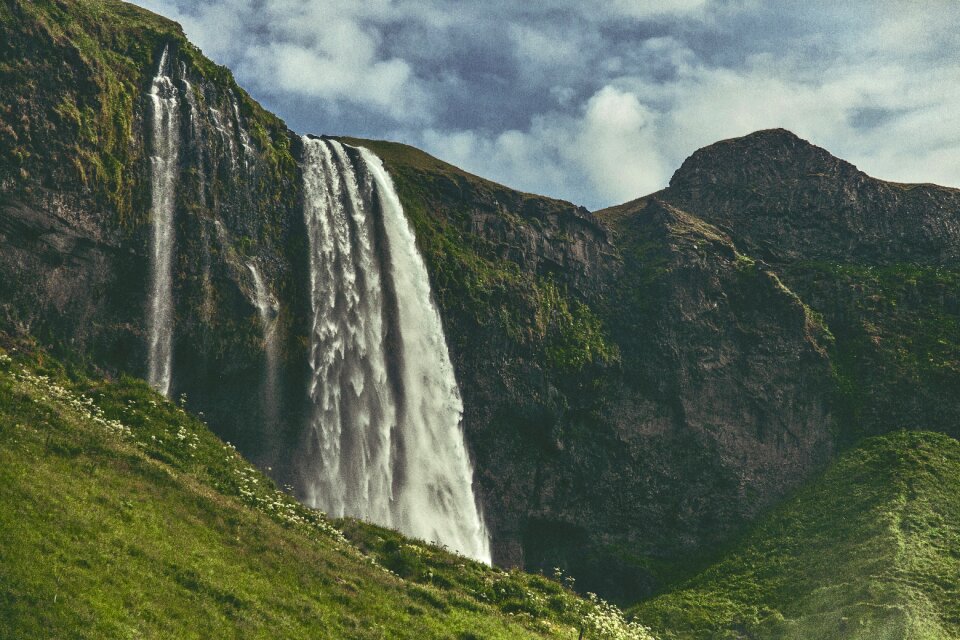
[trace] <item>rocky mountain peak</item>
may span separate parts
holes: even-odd
[[[957,241],[960,237],[960,191],[932,185],[910,185],[888,182],[870,177],[851,164],[784,129],[770,129],[712,144],[693,153],[676,172],[661,197],[729,233],[743,249],[773,262],[800,260],[846,260],[852,256],[874,263],[908,260],[927,262],[957,258]]]
[[[754,189],[787,181],[791,182],[819,176],[828,176],[844,179],[865,177],[855,166],[834,156],[824,149],[805,140],[784,128],[757,131],[745,136],[721,141],[700,149],[690,156],[673,175],[670,184],[671,188],[694,188],[707,184],[748,184]]]

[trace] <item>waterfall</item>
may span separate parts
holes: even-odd
[[[265,356],[265,376],[263,385],[261,406],[263,407],[265,425],[271,432],[278,423],[278,384],[279,364],[276,340],[276,321],[278,310],[278,306],[275,300],[269,293],[255,264],[249,263],[247,267],[252,276],[254,287],[254,300],[262,326]]]
[[[417,538],[443,543],[465,555],[490,563],[489,539],[472,490],[472,470],[460,424],[462,405],[437,310],[432,301],[427,271],[391,180],[379,159],[366,149],[347,147],[338,142],[304,137],[304,213],[310,245],[311,298],[313,317],[310,351],[312,414],[301,469],[305,501],[335,516],[350,515],[395,528]]]
[[[177,89],[167,71],[169,52],[165,47],[149,93],[152,111],[151,199],[151,281],[148,320],[149,351],[148,356],[148,382],[160,393],[167,395],[170,390],[172,362],[173,308],[172,276],[173,264],[175,191],[178,166],[179,126]]]

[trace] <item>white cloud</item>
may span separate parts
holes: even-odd
[[[616,200],[627,200],[658,189],[668,177],[657,143],[656,114],[641,103],[634,94],[608,86],[600,90],[588,101],[576,142],[576,149],[571,160],[579,160],[598,192]]]
[[[237,77],[253,94],[283,92],[302,98],[313,98],[334,105],[359,105],[395,119],[417,122],[410,114],[424,114],[429,104],[410,64],[401,58],[382,56],[380,52],[381,35],[377,20],[391,16],[393,11],[388,0],[357,2],[341,0],[267,0],[260,4],[249,0],[221,0],[178,8],[184,4],[175,0],[151,0],[156,9],[182,22],[186,32],[211,57],[231,67]]]
[[[334,51],[332,56],[323,51],[289,43],[275,43],[249,48],[240,64],[246,75],[261,78],[271,78],[271,88],[324,100],[337,101],[342,100],[364,104],[367,108],[376,107],[397,118],[405,118],[409,112],[421,107],[421,95],[412,81],[410,66],[402,60],[394,59],[380,61],[361,57],[345,58]]]
[[[657,148],[656,114],[641,104],[635,95],[609,86],[603,88],[591,97],[576,117],[554,112],[535,117],[527,131],[511,130],[487,137],[468,131],[445,133],[432,130],[425,133],[421,142],[428,150],[474,172],[522,190],[549,194],[576,200],[591,206],[598,206],[602,201],[595,199],[584,201],[576,196],[586,193],[603,195],[612,201],[634,198],[659,188],[669,176]]]

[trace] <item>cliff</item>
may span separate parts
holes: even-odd
[[[960,190],[925,184],[896,184],[871,178],[844,161],[784,130],[772,130],[718,143],[695,153],[682,165],[661,197],[726,230],[741,249],[767,261],[786,284],[822,316],[836,339],[830,355],[842,391],[837,404],[847,441],[897,428],[935,429],[958,436],[960,401],[954,391],[960,387],[960,314],[958,252],[960,245]]]
[[[0,104],[5,105],[0,137],[0,270],[0,317],[11,326],[86,357],[108,369],[146,377],[147,356],[146,313],[149,282],[151,104],[148,93],[164,49],[171,50],[171,75],[180,94],[180,147],[175,208],[173,396],[184,394],[236,443],[265,466],[270,464],[286,435],[265,427],[259,394],[235,391],[262,387],[262,342],[249,264],[256,264],[282,304],[279,313],[281,356],[289,393],[279,405],[291,408],[285,423],[298,411],[303,363],[299,345],[308,303],[296,276],[307,256],[298,200],[300,182],[292,149],[296,141],[280,120],[264,111],[237,86],[228,71],[214,65],[185,39],[179,25],[123,2],[53,2],[7,3],[0,10],[4,62],[0,74]]]
[[[775,130],[713,145],[688,158],[664,192],[593,214],[573,204],[509,190],[400,144],[341,138],[374,150],[390,172],[427,267],[464,403],[463,421],[480,501],[492,533],[495,562],[551,571],[557,565],[577,577],[577,587],[627,601],[651,594],[696,570],[722,545],[864,434],[917,425],[953,433],[960,408],[957,288],[958,192],[933,186],[896,185],[875,180],[787,132]],[[310,322],[307,236],[302,217],[301,140],[237,86],[228,72],[206,60],[173,23],[120,1],[44,1],[0,6],[0,321],[7,330],[36,336],[66,358],[96,365],[108,376],[146,376],[150,208],[151,83],[167,50],[171,79],[180,97],[175,224],[173,385],[170,393],[207,418],[212,428],[280,482],[297,484],[289,464],[304,427]],[[280,377],[275,394],[267,394],[266,351],[251,265],[276,303],[276,334]]]

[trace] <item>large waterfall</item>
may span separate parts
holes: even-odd
[[[178,167],[179,123],[177,90],[169,74],[169,51],[165,47],[149,95],[152,103],[151,206],[151,281],[147,320],[149,336],[148,369],[148,382],[163,395],[168,395],[170,386],[172,362],[173,309],[172,273],[173,263],[175,192]]]
[[[472,491],[472,471],[460,425],[462,405],[437,310],[431,299],[428,275],[390,178],[379,159],[368,150],[306,137],[304,167],[304,212],[311,250],[310,268],[313,323],[310,350],[311,378],[309,392],[313,405],[309,436],[301,466],[306,502],[335,516],[350,515],[397,528],[412,536],[445,544],[468,556],[490,563],[489,539]]]

